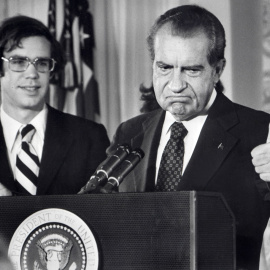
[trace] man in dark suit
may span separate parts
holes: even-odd
[[[237,238],[236,243],[238,269],[258,269],[260,251],[263,233],[269,217],[269,205],[264,201],[269,190],[267,185],[256,173],[251,160],[251,151],[255,147],[266,142],[270,118],[268,114],[250,109],[232,102],[219,90],[219,80],[225,66],[224,50],[225,46],[225,35],[223,27],[215,16],[203,8],[187,5],[172,9],[160,16],[152,28],[148,39],[148,43],[153,63],[153,84],[156,98],[161,108],[152,112],[143,114],[121,124],[117,130],[112,144],[108,149],[109,154],[115,150],[118,144],[128,143],[134,148],[141,148],[145,153],[145,157],[138,165],[124,180],[119,187],[119,192],[171,191],[196,190],[222,193],[236,217]],[[172,151],[174,156],[179,154],[178,161],[171,157],[164,169],[163,162]],[[175,124],[179,126],[180,132],[176,135],[172,135]],[[183,138],[175,143],[172,137],[180,137],[184,133]],[[178,177],[166,175],[175,170]]]
[[[61,68],[62,54],[60,46],[50,33],[46,26],[37,20],[23,16],[17,16],[4,21],[0,29],[1,84],[0,141],[0,195],[34,195],[57,194],[76,194],[85,184],[98,166],[106,157],[105,151],[109,144],[107,133],[103,125],[81,118],[63,113],[45,104],[45,97],[48,91],[50,78],[56,70]]]

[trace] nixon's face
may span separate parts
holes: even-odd
[[[217,66],[213,67],[208,63],[207,55],[208,51],[209,41],[204,33],[199,33],[190,37],[185,38],[178,36],[174,36],[166,29],[160,29],[156,35],[154,47],[155,51],[155,58],[153,62],[153,83],[156,97],[159,104],[164,110],[168,111],[173,115],[175,119],[179,121],[192,119],[202,112],[210,99],[215,83],[217,83],[223,70],[224,62],[220,61]]]

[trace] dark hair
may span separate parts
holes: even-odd
[[[140,110],[141,114],[142,113],[150,112],[156,109],[160,108],[160,106],[157,101],[156,98],[153,86],[152,84],[150,87],[147,87],[142,84],[141,84],[139,89],[141,94],[140,100],[143,101],[143,104]]]
[[[190,37],[198,32],[203,31],[206,35],[210,41],[209,46],[209,50],[207,58],[210,65],[214,66],[219,60],[224,59],[224,52],[226,44],[225,36],[225,32],[223,27],[220,21],[211,13],[205,9],[196,5],[184,5],[169,10],[162,15],[157,19],[155,23],[150,30],[150,33],[147,39],[148,45],[149,50],[151,55],[151,59],[154,60],[155,55],[154,46],[155,38],[157,33],[165,24],[171,26],[171,35],[178,35],[184,37]]]
[[[21,46],[20,42],[24,38],[32,37],[37,36],[45,37],[49,41],[51,45],[51,56],[57,63],[54,72],[57,72],[62,67],[63,63],[63,58],[62,51],[60,43],[56,40],[50,32],[48,28],[40,21],[30,17],[20,15],[16,16],[4,20],[0,28],[0,57],[2,57],[5,50],[9,52],[13,50],[17,47]],[[2,64],[0,66],[0,72],[3,73]]]

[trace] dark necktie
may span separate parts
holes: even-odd
[[[184,152],[184,143],[183,138],[187,135],[187,131],[183,124],[175,121],[171,127],[171,135],[169,140],[163,152],[160,165],[155,191],[176,191],[179,183],[182,177],[182,173]]]
[[[31,143],[32,138],[35,132],[35,128],[31,125],[27,125],[21,130],[22,141],[21,148],[18,153],[16,160],[15,179],[17,186],[18,192],[22,194],[29,195],[36,195],[36,190],[37,182],[39,171],[39,160],[35,151]]]

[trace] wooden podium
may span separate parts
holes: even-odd
[[[233,215],[222,196],[217,193],[193,192],[186,192],[127,193],[47,196],[7,197],[0,197],[0,232],[5,241],[9,244],[19,226],[30,216],[39,211],[47,209],[61,209],[66,210],[74,214],[84,221],[90,229],[97,244],[98,254],[98,270],[127,270],[131,269],[160,270],[186,269],[203,270],[231,270],[236,268],[235,257],[235,223]],[[25,245],[18,237],[17,242]],[[33,221],[37,226],[39,221]],[[31,227],[29,222],[27,229]]]

